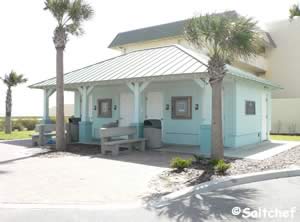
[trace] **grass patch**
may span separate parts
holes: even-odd
[[[270,135],[271,140],[275,140],[290,141],[300,141],[300,136],[296,136],[282,135]]]
[[[31,135],[34,134],[34,131],[14,131],[10,134],[6,134],[2,131],[0,131],[0,140],[7,140],[24,139],[31,138]]]

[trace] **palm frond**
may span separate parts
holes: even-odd
[[[13,87],[19,85],[17,84],[21,84],[27,82],[27,78],[24,78],[24,75],[20,74],[18,74],[14,71],[12,70],[10,73],[5,75],[4,78],[1,78],[4,84],[5,84],[9,87]]]
[[[263,39],[260,31],[257,26],[257,23],[251,18],[244,17],[232,12],[225,12],[220,14],[207,14],[192,18],[187,24],[185,28],[185,35],[187,40],[199,48],[206,50],[208,55],[211,57],[218,57],[224,61],[229,62],[237,58],[249,59],[262,51],[263,45]]]
[[[45,10],[49,10],[56,19],[58,22],[58,26],[59,26],[63,27],[66,31],[66,32],[71,34],[74,35],[79,35],[84,33],[82,27],[82,23],[86,20],[87,20],[91,19],[94,13],[94,12],[91,6],[83,1],[84,0],[72,0],[74,1],[66,0],[46,0],[45,5]]]
[[[300,9],[298,4],[294,4],[289,10],[290,16],[289,14],[289,18],[292,20],[295,16],[296,17],[300,16]]]

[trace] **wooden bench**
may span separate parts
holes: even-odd
[[[101,146],[101,153],[106,155],[107,151],[108,151],[112,153],[112,155],[118,155],[120,150],[120,148],[126,148],[130,151],[132,151],[133,147],[137,148],[141,151],[145,151],[145,143],[146,139],[142,138],[133,138],[136,134],[136,128],[132,127],[117,127],[113,128],[101,128],[100,130]]]
[[[44,146],[47,142],[50,139],[55,136],[56,136],[56,134],[55,129],[56,131],[56,125],[54,124],[40,124],[35,126],[35,131],[38,132],[30,136],[32,136],[32,145],[35,146]]]

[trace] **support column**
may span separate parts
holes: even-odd
[[[133,93],[134,97],[134,116],[132,125],[136,127],[137,131],[136,137],[139,138],[143,137],[143,121],[141,117],[141,107],[142,109],[141,100],[141,95],[144,90],[149,84],[151,82],[145,82],[141,83],[137,82],[132,82],[127,84]]]
[[[82,106],[81,121],[79,124],[79,141],[83,143],[87,143],[91,141],[92,139],[92,122],[90,121],[88,109],[89,95],[92,92],[93,88],[92,86],[82,86],[84,87],[79,87],[78,90],[80,93],[82,100]]]
[[[49,110],[49,99],[51,95],[55,92],[55,89],[44,89],[44,97],[43,114],[43,118],[42,123],[46,124],[49,123],[50,123]]]

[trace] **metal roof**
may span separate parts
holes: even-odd
[[[181,20],[183,21],[178,21],[170,23],[149,27],[144,28],[130,31],[118,33],[116,37],[113,40],[108,47],[111,48],[128,44],[133,43],[148,41],[177,36],[182,36],[184,32],[184,30],[185,24],[190,20]]]
[[[121,55],[71,72],[64,74],[64,83],[66,86],[71,85],[76,85],[86,83],[97,83],[106,81],[110,81],[145,78],[150,78],[174,75],[196,74],[205,73],[207,69],[206,65],[192,56],[181,47],[176,45],[140,50]],[[56,78],[54,78],[29,86],[32,88],[43,88],[51,86],[55,86]]]
[[[116,37],[113,40],[108,47],[112,48],[128,44],[148,41],[179,36],[184,36],[184,30],[185,26],[191,19],[183,20],[154,26],[138,29],[125,32],[118,33]],[[262,31],[262,38],[264,39],[266,46],[276,48],[276,45],[270,34],[267,32]],[[237,13],[234,11],[224,12],[229,15]]]
[[[178,45],[171,45],[162,47],[140,50],[121,55],[80,69],[64,74],[64,83],[66,87],[73,88],[82,85],[94,85],[106,83],[112,83],[123,82],[127,80],[137,80],[141,79],[156,80],[171,78],[187,77],[192,78],[192,75],[207,74],[207,69],[208,57]],[[231,66],[227,65],[228,74],[234,77],[241,78],[253,81],[276,88],[280,87],[265,79],[256,76],[252,74]],[[30,88],[50,88],[55,86],[56,82],[56,78],[51,78],[51,79],[40,82],[30,86]]]

